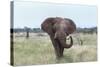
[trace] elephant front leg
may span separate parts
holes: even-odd
[[[63,48],[57,39],[54,39],[54,37],[50,37],[55,51],[56,57],[58,59],[62,57],[63,55],[64,48]]]
[[[55,51],[56,57],[57,58],[59,58],[61,56],[59,44],[57,41],[57,40],[54,39],[54,37],[50,37]]]
[[[61,46],[60,47],[60,56],[63,57],[64,48]]]
[[[58,41],[54,41],[56,42],[56,45],[54,45],[56,55],[57,59],[61,59],[59,58],[63,57],[64,48],[62,47]]]
[[[57,41],[59,45],[60,53],[60,57],[64,56],[63,55],[64,49],[64,47],[62,47],[58,39]]]
[[[60,49],[59,45],[53,45],[55,50],[56,57],[58,60],[61,56]]]

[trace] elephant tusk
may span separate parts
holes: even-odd
[[[70,44],[65,44],[69,46],[66,48],[71,48],[73,44],[73,41],[72,36],[68,36],[67,40],[71,39],[70,40]]]
[[[64,39],[60,39],[59,41],[62,46],[62,47],[67,48],[71,48],[73,44],[73,41],[72,36],[69,36],[70,42],[70,44],[68,44],[66,43],[66,39],[62,40]]]

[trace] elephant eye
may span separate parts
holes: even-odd
[[[65,32],[67,36],[69,35],[67,29],[64,28],[64,32]]]

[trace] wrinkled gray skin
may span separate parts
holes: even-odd
[[[72,20],[71,19],[58,17],[53,18],[51,17],[52,18],[47,18],[41,25],[41,29],[47,33],[49,34],[47,35],[49,35],[55,50],[56,56],[58,58],[62,57],[63,55],[64,48],[68,48],[72,47],[73,43],[72,37],[70,35],[70,44],[66,44],[66,37],[70,34],[71,34],[76,30],[76,26]]]

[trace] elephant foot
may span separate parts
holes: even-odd
[[[56,55],[56,59],[58,59],[58,60],[64,57],[64,55],[62,54],[60,55]]]
[[[60,45],[59,49],[60,50],[56,52],[56,58],[59,59],[63,57],[63,55],[64,47],[63,49]]]
[[[60,56],[55,58],[58,60],[60,60],[65,56]]]

